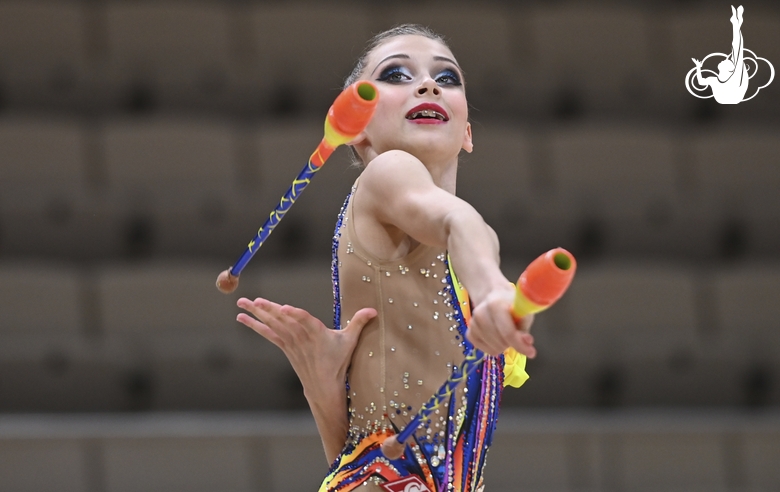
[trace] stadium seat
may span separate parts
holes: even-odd
[[[339,93],[344,81],[351,71],[370,36],[369,19],[364,8],[353,5],[309,5],[304,9],[297,5],[279,4],[264,2],[253,6],[247,15],[250,22],[251,44],[254,70],[253,85],[260,95],[262,108],[277,114],[308,113],[324,116],[329,106]]]
[[[247,89],[246,70],[237,54],[234,37],[233,11],[224,5],[212,4],[188,4],[181,2],[148,2],[106,3],[103,19],[106,32],[106,80],[109,99],[113,104],[134,111],[162,108],[183,108],[226,109],[236,111],[255,107],[251,99],[253,91]]]
[[[753,262],[719,270],[708,279],[709,295],[708,308],[712,310],[711,317],[714,325],[710,332],[711,341],[707,355],[712,367],[713,378],[720,380],[725,392],[737,395],[734,403],[752,405],[778,404],[780,400],[780,357],[775,349],[780,343],[780,335],[777,328],[780,317],[777,300],[780,293],[780,266],[773,262],[767,263]]]
[[[89,40],[87,12],[79,2],[34,2],[17,0],[0,3],[0,107],[77,110],[88,107],[95,84],[95,64],[89,53]]]
[[[89,135],[84,126],[76,121],[68,119],[49,119],[7,116],[0,121],[0,145],[4,150],[0,163],[0,251],[9,256],[45,256],[49,258],[85,259],[104,256],[113,248],[106,233],[109,218],[101,208],[89,163]]]
[[[304,309],[320,320],[328,327],[333,327],[333,293],[330,262],[307,262],[296,264],[279,263],[260,267],[256,273],[259,295],[279,304],[289,304]]]
[[[780,198],[777,193],[780,177],[777,171],[777,156],[780,151],[777,131],[769,127],[729,125],[715,129],[696,133],[689,144],[691,180],[694,188],[697,220],[707,233],[706,240],[717,247],[722,256],[728,257],[751,256],[773,257],[780,247]]]
[[[470,154],[462,153],[459,161],[457,195],[472,205],[498,234],[503,257],[536,256],[553,247],[565,244],[566,237],[565,229],[560,226],[564,211],[556,197],[550,192],[550,187],[538,165],[537,153],[539,149],[537,134],[523,127],[506,125],[488,125],[474,124],[474,151]]]
[[[652,114],[658,102],[654,87],[658,77],[654,66],[651,45],[651,21],[643,10],[633,7],[612,7],[577,4],[569,2],[519,11],[516,24],[522,29],[530,30],[531,68],[539,77],[536,87],[549,112],[560,117],[570,117],[582,114],[607,114],[630,115],[639,112]]]
[[[691,272],[669,265],[648,263],[640,265],[621,264],[581,267],[570,289],[554,309],[566,317],[567,336],[561,336],[550,359],[579,364],[583,369],[582,374],[573,372],[572,377],[594,392],[595,401],[605,405],[627,404],[634,405],[705,404],[718,388],[717,381],[712,381],[701,362],[701,346],[698,334],[699,323],[695,277]]]
[[[100,339],[91,324],[89,291],[82,273],[71,267],[47,263],[19,262],[5,262],[0,267],[0,391],[0,412],[121,410],[122,402],[117,375],[101,356]]]
[[[172,262],[166,263],[155,262],[136,266],[122,266],[106,267],[99,272],[98,288],[102,318],[102,328],[107,341],[106,356],[121,362],[126,372],[130,395],[140,409],[182,410],[253,409],[283,408],[299,396],[294,394],[288,399],[296,381],[283,352],[235,320],[239,310],[235,304],[240,296],[257,297],[259,290],[252,278],[244,280],[238,292],[227,296],[218,292],[214,285],[217,276],[222,269],[212,264]]]
[[[105,124],[102,130],[102,144],[104,149],[107,208],[114,217],[117,235],[126,255],[193,255],[238,254],[241,246],[247,244],[256,226],[247,222],[251,212],[251,199],[238,184],[242,177],[237,164],[237,135],[233,126],[212,120],[191,120],[163,118],[143,118],[127,120],[116,120]]]
[[[638,127],[620,128],[613,125],[563,126],[552,130],[549,136],[549,164],[556,196],[565,208],[565,216],[559,222],[571,232],[570,240],[576,245],[574,253],[607,253],[613,255],[637,255],[663,257],[696,253],[701,257],[706,253],[706,247],[700,243],[699,231],[688,215],[688,198],[679,191],[681,186],[677,160],[677,143],[666,131],[650,128]]]

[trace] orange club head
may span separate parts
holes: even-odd
[[[545,308],[555,303],[563,295],[570,285],[576,271],[576,261],[571,253],[562,248],[555,248],[543,254],[533,261],[520,276],[517,285],[518,289],[526,299],[539,306]]]

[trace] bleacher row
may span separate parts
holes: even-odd
[[[406,21],[428,25],[450,37],[453,50],[467,73],[471,101],[478,109],[505,114],[570,116],[581,113],[644,114],[662,116],[712,115],[717,105],[703,106],[684,89],[684,76],[693,66],[691,60],[715,52],[729,52],[731,37],[728,6],[631,4],[611,5],[588,2],[518,5],[509,2],[459,3],[456,9],[442,2],[371,4],[348,2],[102,2],[6,0],[0,4],[0,83],[3,107],[66,109],[85,113],[162,108],[194,108],[240,114],[305,112],[324,113],[371,34]],[[743,31],[746,47],[768,60],[780,60],[780,13],[772,3],[749,6]],[[722,113],[738,117],[773,116],[780,107],[780,92],[769,89],[752,104],[730,108]],[[769,72],[764,66],[753,81],[768,80]]]
[[[601,253],[616,256],[683,258],[693,262],[730,257],[776,257],[780,243],[780,172],[780,134],[776,127],[724,125],[679,131],[660,126],[590,123],[528,126],[475,123],[475,151],[460,158],[458,195],[470,202],[498,232],[506,257],[529,257],[556,245],[565,246],[578,255]],[[0,174],[0,254],[6,257],[52,257],[77,261],[141,257],[199,256],[233,262],[277,203],[322,137],[322,121],[311,119],[271,122],[253,126],[221,121],[162,117],[111,119],[93,125],[70,119],[52,121],[11,116],[0,119],[0,148],[4,149]],[[327,258],[337,213],[359,170],[351,165],[343,148],[321,170],[262,249],[269,257],[318,255]]]
[[[44,492],[150,492],[185,491],[276,492],[316,490],[325,475],[327,467],[313,420],[308,415],[282,414],[164,414],[41,416],[34,415],[0,416],[0,475],[5,489]],[[776,458],[780,452],[780,415],[776,412],[757,414],[714,412],[706,416],[657,412],[617,412],[606,414],[502,410],[495,439],[486,461],[485,486],[496,492],[532,491],[549,492],[630,490],[727,491],[771,491],[780,486],[780,476]]]
[[[301,389],[282,352],[236,320],[238,296],[260,296],[306,309],[332,327],[332,296],[328,263],[292,264],[259,261],[245,270],[238,293],[226,296],[218,293],[213,282],[224,265],[180,261],[106,265],[90,269],[32,263],[3,263],[0,267],[0,295],[4,305],[0,313],[0,411],[80,411],[265,409],[306,408]],[[780,404],[779,329],[780,264],[767,262],[693,271],[673,264],[581,264],[577,280],[557,307],[538,316],[534,329],[540,356],[529,364],[531,380],[520,390],[509,389],[504,396],[504,406],[759,406]],[[524,266],[520,262],[502,265],[508,278],[516,279]]]

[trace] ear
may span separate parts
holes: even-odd
[[[358,146],[365,141],[367,137],[365,131],[364,131],[359,134],[352,140],[346,143],[346,145],[354,146]]]
[[[359,159],[363,161],[364,165],[367,164],[366,155],[366,149],[370,147],[370,143],[367,135],[365,131],[363,131],[357,136],[352,140],[345,145],[349,146],[356,153]]]
[[[473,149],[472,132],[470,123],[467,123],[466,131],[465,131],[462,149],[466,151],[467,153],[471,153]]]

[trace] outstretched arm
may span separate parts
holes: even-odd
[[[362,328],[377,312],[371,308],[365,308],[358,311],[343,330],[330,330],[317,319],[304,310],[287,305],[283,306],[261,298],[252,301],[242,297],[237,305],[253,315],[242,313],[237,316],[237,320],[255,331],[282,349],[299,378],[322,440],[328,464],[334,461],[345,445],[348,431],[347,398],[345,387],[346,372]]]
[[[532,358],[536,353],[531,335],[527,331],[530,319],[520,328],[514,323],[510,312],[515,293],[513,285],[501,272],[498,261],[499,244],[495,235],[480,215],[471,205],[436,185],[424,165],[415,157],[403,151],[393,150],[380,155],[371,162],[361,176],[361,186],[357,192],[356,201],[381,223],[397,228],[421,243],[447,249],[457,270],[459,278],[468,291],[472,302],[472,318],[468,331],[469,340],[478,348],[493,355],[498,355],[510,346]]]

